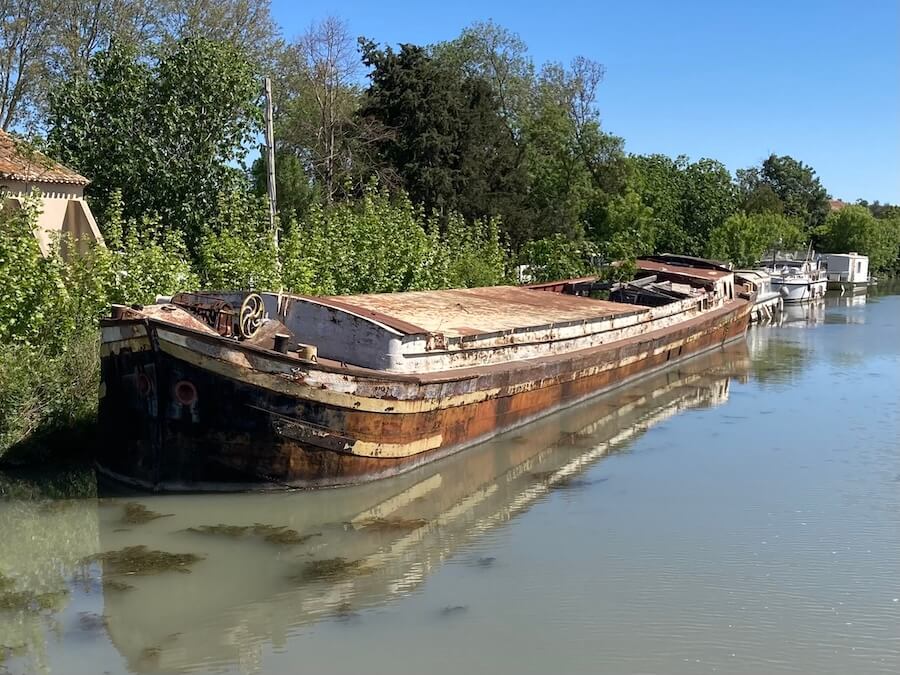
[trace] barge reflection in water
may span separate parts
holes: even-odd
[[[750,359],[744,342],[704,355],[399,478],[344,489],[314,492],[229,495],[189,495],[111,499],[71,504],[79,515],[92,504],[86,538],[75,532],[42,533],[54,537],[77,538],[84,543],[70,563],[81,561],[83,586],[102,593],[102,608],[78,614],[80,623],[95,617],[132,672],[159,672],[236,667],[242,672],[257,672],[265,645],[282,646],[289,635],[326,618],[352,621],[357,612],[411,593],[447,559],[464,551],[470,542],[509,521],[554,491],[586,487],[585,471],[607,454],[626,450],[635,436],[684,409],[717,405],[727,400],[730,377],[746,378]],[[34,568],[34,549],[23,543],[16,561],[0,553],[3,572],[16,580]],[[28,657],[38,670],[44,662],[44,645],[30,644]],[[198,559],[168,559],[153,552],[196,555]],[[490,567],[494,560],[480,557],[471,564]],[[9,646],[21,637],[3,636]],[[448,605],[447,614],[462,609]]]

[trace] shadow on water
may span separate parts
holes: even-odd
[[[340,490],[266,494],[111,497],[58,501],[31,499],[28,487],[7,485],[0,514],[0,654],[28,663],[28,671],[47,671],[46,636],[54,631],[55,615],[67,606],[73,587],[102,598],[102,614],[81,612],[100,635],[104,630],[131,670],[139,673],[244,664],[266,644],[282,645],[286,636],[322,619],[360,621],[358,612],[412,592],[449,558],[485,533],[502,526],[558,490],[605,489],[603,479],[588,479],[585,471],[607,455],[627,451],[634,439],[656,424],[686,409],[719,405],[727,400],[731,378],[745,379],[757,365],[742,342],[679,365],[398,478]],[[790,350],[772,355],[782,369],[802,367],[802,355]],[[449,606],[438,612],[446,618],[466,611],[465,606]],[[490,572],[496,560],[485,556],[472,564]]]

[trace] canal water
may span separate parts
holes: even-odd
[[[900,673],[900,294],[867,297],[827,299],[822,306],[790,309],[782,325],[752,328],[746,341],[706,355],[408,475],[356,488],[306,493],[177,496],[117,495],[78,471],[43,479],[0,476],[0,673],[432,673]],[[83,490],[89,497],[59,498]]]

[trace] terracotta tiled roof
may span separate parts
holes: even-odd
[[[54,161],[41,153],[30,149],[24,144],[5,132],[0,131],[0,179],[45,183],[61,183],[83,185],[87,185],[90,181],[79,174]]]
[[[849,204],[839,199],[829,199],[829,207],[831,211],[837,211],[843,208]]]

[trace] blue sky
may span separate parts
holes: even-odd
[[[794,2],[751,1],[591,2],[453,2],[345,0],[326,3],[302,3],[273,0],[273,14],[288,39],[300,33],[313,21],[332,14],[347,21],[353,34],[392,44],[403,42],[423,44],[452,38],[473,21],[491,19],[522,36],[537,64],[550,60],[567,62],[580,53],[604,64],[608,71],[598,97],[604,129],[625,138],[628,152],[717,158],[732,170],[756,164],[771,153],[789,154],[813,166],[832,196],[851,201],[860,198],[900,203],[900,2],[893,0]]]

